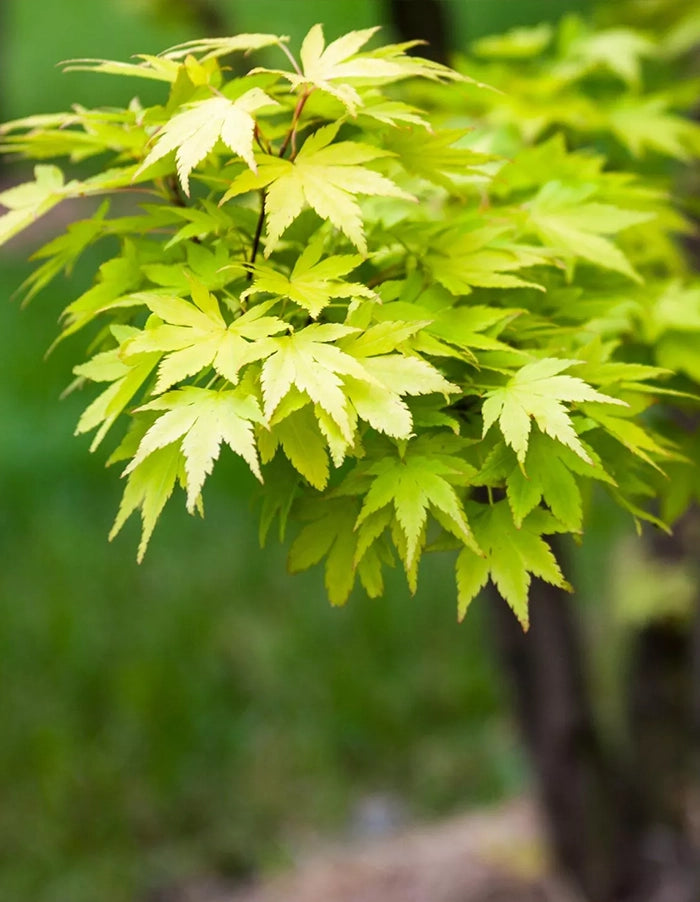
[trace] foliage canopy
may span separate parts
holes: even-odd
[[[0,128],[0,150],[38,161],[33,180],[1,193],[0,241],[6,241],[64,199],[108,195],[94,216],[77,222],[35,254],[39,264],[23,287],[31,298],[97,241],[112,239],[92,286],[64,309],[60,340],[87,329],[91,356],[76,367],[73,388],[100,383],[76,429],[94,433],[93,450],[119,425],[123,433],[108,462],[126,462],[124,495],[111,535],[137,510],[142,520],[141,559],[165,503],[180,485],[190,512],[203,511],[202,488],[224,446],[244,460],[261,487],[261,538],[276,524],[281,537],[294,523],[289,569],[302,570],[325,559],[326,588],[333,604],[344,603],[358,579],[370,597],[383,593],[383,569],[399,559],[414,590],[424,551],[454,552],[460,616],[490,578],[525,626],[531,576],[569,588],[546,536],[582,533],[591,484],[598,483],[635,517],[665,527],[697,491],[688,436],[676,427],[670,409],[688,403],[698,380],[699,291],[670,235],[690,228],[670,194],[663,156],[687,160],[700,150],[700,129],[677,112],[689,101],[687,87],[645,93],[642,72],[646,58],[666,59],[674,48],[628,29],[592,33],[572,18],[558,29],[524,29],[477,46],[482,62],[460,61],[459,72],[409,54],[413,43],[367,48],[377,29],[357,30],[327,44],[320,24],[309,30],[296,59],[283,37],[261,33],[193,42],[130,63],[78,60],[67,67],[164,82],[163,104],[144,108],[136,97],[123,109],[83,109],[13,121]],[[222,62],[229,53],[276,50],[287,68],[257,67],[236,78]],[[95,174],[71,177],[71,166],[98,156]],[[582,130],[600,138],[599,151],[575,149]],[[629,155],[652,154],[651,175],[629,165]]]

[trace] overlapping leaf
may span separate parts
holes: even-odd
[[[608,404],[624,404],[619,400],[598,392],[580,378],[561,374],[578,361],[545,358],[523,366],[503,387],[488,392],[482,408],[484,436],[496,420],[508,445],[513,448],[520,463],[524,464],[527,451],[532,418],[542,432],[569,448],[585,461],[591,461],[578,436],[564,402],[596,402]]]
[[[271,304],[258,305],[227,324],[222,315],[217,299],[202,286],[193,282],[192,303],[181,298],[150,296],[147,301],[148,308],[163,321],[141,331],[125,344],[121,352],[127,363],[132,356],[148,352],[157,352],[164,355],[158,369],[158,379],[154,391],[158,393],[210,366],[233,385],[237,383],[240,370],[250,362],[262,359],[275,351],[276,346],[270,342],[270,337],[288,329],[288,325],[278,317],[266,315]]]
[[[564,590],[569,587],[549,546],[541,535],[558,531],[556,524],[542,511],[536,511],[523,521],[520,528],[516,527],[507,502],[501,501],[491,505],[468,504],[467,509],[477,543],[485,556],[477,556],[467,544],[459,554],[456,567],[459,617],[463,618],[470,603],[490,578],[500,593],[511,607],[525,629],[529,624],[528,597],[532,574]]]
[[[351,32],[326,45],[322,27],[319,23],[310,29],[302,44],[300,54],[302,71],[296,73],[278,70],[273,70],[289,81],[294,88],[304,87],[319,90],[329,94],[341,102],[353,116],[362,105],[362,99],[353,83],[357,80],[370,79],[375,82],[392,81],[414,76],[432,78],[457,79],[461,77],[450,69],[430,61],[408,56],[405,52],[413,43],[384,47],[372,53],[359,54],[361,49],[379,29],[375,27]]]
[[[232,101],[224,97],[214,97],[191,104],[166,122],[153,147],[137,171],[137,175],[172,151],[176,151],[177,172],[184,192],[189,196],[189,174],[208,154],[220,140],[243,159],[254,172],[257,168],[253,152],[254,135],[256,122],[252,114],[264,106],[276,105],[275,101],[259,88],[254,87]]]
[[[307,206],[338,229],[365,255],[367,250],[361,211],[355,195],[374,195],[414,200],[387,177],[363,165],[391,155],[390,151],[358,142],[344,141],[333,143],[339,128],[339,124],[330,124],[319,129],[305,141],[294,161],[272,156],[257,156],[258,172],[247,171],[235,178],[222,198],[222,202],[249,191],[265,189],[266,231],[267,237],[266,256],[273,251],[283,233]]]
[[[360,264],[362,259],[359,255],[335,255],[322,257],[323,247],[321,241],[311,242],[298,258],[288,277],[269,266],[257,265],[254,270],[255,276],[252,286],[242,294],[242,298],[258,293],[267,293],[289,299],[308,311],[316,319],[333,298],[378,300],[377,295],[363,284],[341,279]]]
[[[216,391],[189,386],[166,394],[144,406],[140,410],[165,411],[144,435],[133,458],[125,471],[125,475],[132,473],[153,453],[176,442],[184,458],[188,511],[193,512],[204,483],[219,455],[221,443],[225,443],[246,461],[256,477],[262,481],[252,423],[262,422],[262,414],[254,397],[248,393],[233,391]]]
[[[479,550],[468,523],[460,500],[453,483],[462,483],[465,475],[465,466],[458,467],[442,455],[431,454],[429,446],[424,443],[415,450],[409,447],[403,456],[389,456],[370,465],[365,472],[374,478],[365,495],[357,523],[358,528],[371,515],[388,506],[393,507],[393,514],[406,540],[406,568],[411,569],[420,550],[429,510],[433,513],[444,527],[478,554]]]

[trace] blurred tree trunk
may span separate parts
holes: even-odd
[[[589,902],[696,902],[700,892],[700,873],[688,817],[697,747],[697,712],[700,705],[696,682],[700,641],[700,616],[691,632],[682,622],[651,622],[633,638],[627,684],[630,750],[606,748],[594,719],[586,685],[584,650],[571,598],[560,590],[538,581],[533,585],[530,630],[526,635],[501,598],[490,599],[497,650],[513,691],[516,714],[532,763],[548,825],[554,861],[562,874]]]
[[[385,0],[387,16],[403,41],[420,40],[427,41],[427,45],[419,48],[420,55],[442,63],[446,64],[452,47],[448,37],[452,32],[448,25],[448,13],[442,0]]]
[[[632,794],[622,775],[613,768],[597,731],[586,688],[581,640],[572,604],[564,592],[539,581],[534,584],[530,604],[531,629],[525,634],[509,608],[495,593],[490,600],[497,650],[513,692],[516,716],[532,762],[547,823],[554,862],[565,878],[590,900],[606,902],[617,897],[618,890],[635,842],[628,834],[633,833]]]

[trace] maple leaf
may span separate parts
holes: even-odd
[[[75,430],[78,435],[99,427],[90,447],[91,452],[97,448],[113,424],[151,374],[159,358],[158,353],[142,353],[133,357],[126,363],[121,359],[119,347],[99,353],[86,363],[74,368],[75,374],[82,378],[86,378],[96,382],[108,382],[112,383],[84,411]],[[123,340],[127,340],[138,331],[128,326],[115,327],[112,331]]]
[[[631,419],[620,416],[613,416],[599,410],[587,410],[586,411],[590,417],[602,426],[612,436],[636,456],[643,460],[651,466],[662,472],[659,466],[651,455],[662,458],[662,459],[672,457],[671,451],[659,444],[652,433]]]
[[[214,147],[219,139],[244,160],[252,171],[257,169],[253,151],[255,120],[251,114],[263,107],[278,103],[259,88],[254,87],[232,101],[224,97],[214,97],[186,105],[184,109],[166,122],[159,134],[153,147],[137,171],[136,176],[175,149],[178,176],[184,192],[189,196],[189,174]]]
[[[407,438],[411,433],[413,422],[409,408],[402,398],[403,395],[421,395],[439,392],[445,395],[460,392],[459,387],[447,381],[438,370],[420,358],[394,354],[361,357],[364,376],[362,382],[350,375],[344,380],[347,395],[358,415],[379,431],[396,438]]]
[[[388,125],[395,126],[399,123],[404,123],[408,125],[418,126],[430,131],[430,125],[419,109],[401,101],[387,99],[382,93],[369,90],[362,95],[363,106],[358,113],[358,117],[365,117]]]
[[[473,287],[502,288],[532,287],[543,290],[540,285],[511,274],[511,271],[546,262],[541,253],[532,248],[504,242],[499,246],[497,239],[504,231],[503,227],[484,226],[465,231],[464,228],[441,233],[424,256],[425,263],[436,280],[454,295],[469,294]]]
[[[263,265],[256,265],[253,270],[255,277],[251,287],[241,294],[242,300],[250,295],[263,292],[290,299],[303,308],[314,318],[335,298],[380,300],[374,291],[359,283],[345,281],[341,278],[357,267],[363,260],[359,255],[334,255],[321,259],[323,244],[320,239],[310,243],[298,258],[289,276]]]
[[[432,455],[428,444],[424,442],[408,448],[403,456],[387,457],[368,466],[365,472],[374,478],[364,498],[356,527],[360,527],[369,516],[389,505],[393,506],[395,518],[403,534],[406,544],[405,562],[407,570],[412,567],[420,549],[429,510],[443,526],[478,554],[479,550],[466,519],[461,501],[450,481],[463,482],[465,473],[464,465],[457,466],[446,455]]]
[[[480,172],[479,168],[495,158],[487,154],[464,147],[454,146],[469,133],[456,129],[441,129],[435,132],[424,129],[395,129],[385,135],[383,144],[397,155],[401,163],[407,172],[439,185],[454,192],[467,176]]]
[[[147,457],[130,472],[115,521],[109,535],[110,541],[118,534],[126,520],[136,509],[141,508],[142,533],[137,555],[138,562],[142,561],[155,525],[165,504],[170,497],[177,481],[184,483],[183,457],[175,443],[155,451]]]
[[[75,180],[66,183],[62,172],[58,167],[51,165],[37,165],[34,170],[35,180],[12,187],[0,192],[0,207],[6,207],[8,212],[0,216],[0,245],[25,228],[65,198],[80,191],[80,183]]]
[[[507,496],[516,528],[520,528],[525,518],[544,500],[553,515],[570,532],[580,532],[583,518],[582,498],[576,475],[598,480],[614,486],[614,481],[603,468],[599,458],[589,446],[583,446],[591,463],[584,461],[567,447],[538,432],[530,437],[524,469],[517,466],[512,467],[506,479]]]
[[[329,343],[355,331],[354,328],[338,324],[311,324],[291,335],[269,339],[275,351],[264,361],[261,374],[261,384],[266,418],[270,418],[282,400],[294,385],[330,416],[340,429],[347,441],[351,440],[353,430],[341,377],[348,375],[361,379],[368,379],[367,373],[356,359]]]
[[[662,97],[653,97],[642,100],[631,98],[615,105],[609,112],[610,125],[614,134],[633,154],[640,156],[647,148],[680,160],[688,162],[700,152],[700,128],[696,122],[674,113],[668,107],[668,102]]]
[[[235,386],[238,380],[240,370],[250,362],[264,358],[275,350],[275,346],[269,343],[269,337],[286,330],[290,327],[279,318],[266,315],[272,303],[257,305],[227,325],[221,313],[218,300],[201,285],[192,280],[192,303],[176,297],[147,296],[146,303],[150,310],[158,316],[162,322],[144,329],[125,342],[120,354],[127,363],[132,356],[148,352],[159,352],[164,355],[158,369],[158,379],[153,392],[158,393],[209,366]]]
[[[654,218],[654,213],[636,210],[625,210],[613,205],[587,200],[592,190],[586,185],[582,189],[566,186],[556,180],[544,185],[529,206],[529,222],[546,245],[561,252],[570,258],[579,257],[602,267],[625,274],[636,281],[640,281],[640,277],[623,252],[604,236],[617,233],[632,226]]]
[[[554,34],[552,26],[548,23],[542,23],[533,27],[516,27],[502,34],[489,35],[478,40],[472,45],[473,52],[478,56],[488,58],[502,58],[516,60],[525,59],[540,55],[550,43]]]
[[[356,576],[354,560],[356,541],[354,526],[357,517],[358,505],[355,499],[345,497],[337,499],[319,499],[307,504],[302,514],[309,521],[294,540],[288,554],[288,569],[293,573],[307,569],[326,557],[325,572],[325,584],[331,604],[343,605],[353,589]]]
[[[131,63],[93,58],[76,58],[63,63],[63,72],[84,71],[132,77],[137,77],[152,80],[171,82],[176,80],[180,67],[176,62],[161,57],[145,54],[136,54],[135,58],[141,61],[137,63]]]
[[[187,508],[191,513],[196,506],[204,482],[219,455],[221,443],[225,442],[235,453],[243,457],[256,477],[262,482],[252,424],[262,422],[262,414],[253,395],[235,391],[217,391],[189,386],[165,394],[138,409],[145,411],[165,411],[146,432],[133,459],[124,472],[124,476],[132,473],[154,452],[177,441],[184,458],[187,494]]]
[[[362,165],[391,155],[390,151],[359,142],[343,141],[331,145],[340,127],[339,122],[320,128],[307,138],[294,161],[267,155],[258,157],[258,172],[244,172],[235,178],[222,198],[221,203],[235,196],[254,190],[265,189],[266,232],[267,238],[265,253],[268,257],[283,233],[307,205],[347,236],[363,255],[367,254],[361,211],[354,194],[388,196],[414,201],[413,197],[402,190],[386,177]]]
[[[450,307],[435,316],[428,328],[430,332],[463,349],[498,350],[509,349],[508,345],[495,337],[507,324],[519,314],[519,310],[491,307],[484,305],[469,305],[471,306]]]
[[[529,626],[528,595],[532,574],[560,588],[570,589],[547,542],[542,538],[542,534],[559,531],[557,527],[544,511],[535,511],[523,521],[520,528],[516,528],[507,501],[501,501],[491,505],[481,505],[470,501],[466,506],[476,541],[484,556],[478,557],[470,545],[465,545],[458,557],[456,567],[459,620],[463,619],[470,603],[490,577],[499,592],[508,603],[525,629]]]
[[[532,418],[541,431],[570,448],[585,461],[590,462],[590,458],[580,441],[563,402],[580,402],[589,401],[626,406],[624,402],[598,392],[580,378],[560,374],[580,361],[544,358],[524,366],[501,388],[488,391],[482,408],[484,437],[497,419],[506,443],[513,448],[521,465],[525,462]]]
[[[178,44],[159,54],[159,58],[174,60],[184,59],[190,56],[198,57],[201,53],[200,62],[212,59],[235,52],[248,52],[271,46],[283,44],[289,42],[289,37],[263,33],[243,33],[228,37],[197,39]]]
[[[419,76],[436,79],[466,80],[462,76],[444,66],[428,60],[412,58],[404,52],[419,42],[410,42],[400,45],[389,45],[369,53],[359,54],[360,50],[380,28],[375,27],[351,32],[326,45],[322,25],[316,24],[308,32],[302,43],[300,54],[302,72],[295,73],[281,70],[271,70],[289,81],[294,88],[304,87],[319,90],[331,95],[341,102],[350,114],[355,115],[363,103],[363,99],[350,81],[370,79],[376,83],[384,81],[389,82],[413,76]]]
[[[20,293],[24,292],[24,302],[28,303],[32,298],[51,282],[55,276],[62,272],[70,273],[75,262],[86,248],[101,236],[105,227],[104,218],[109,208],[109,202],[105,201],[90,219],[77,221],[69,224],[64,234],[56,237],[33,254],[31,259],[41,259],[46,260],[26,278],[18,290]]]
[[[655,51],[654,43],[648,38],[630,29],[616,28],[581,35],[573,42],[568,55],[554,70],[555,74],[565,78],[577,78],[598,67],[602,67],[617,75],[632,88],[639,84],[641,71],[640,60],[643,56],[653,55]]]
[[[282,447],[283,452],[292,465],[311,485],[320,490],[324,489],[327,483],[329,474],[329,464],[326,443],[319,429],[318,418],[315,414],[313,408],[299,392],[296,398],[292,390],[285,400],[292,399],[292,411],[284,410],[285,402],[281,403],[271,421],[269,430],[261,429],[258,435],[258,443],[262,462],[266,463],[272,459],[278,446]]]

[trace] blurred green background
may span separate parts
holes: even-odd
[[[195,521],[176,503],[170,506],[143,565],[136,566],[137,525],[134,521],[112,545],[105,540],[121,494],[117,471],[104,471],[102,454],[88,455],[88,440],[71,436],[82,399],[57,400],[70,378],[71,347],[42,358],[55,334],[57,313],[88,284],[100,259],[88,254],[70,284],[59,283],[23,310],[8,297],[30,270],[24,259],[47,235],[38,230],[30,239],[17,239],[0,253],[0,357],[5,368],[0,390],[0,899],[10,902],[134,902],[150,890],[201,873],[239,874],[284,866],[303,839],[350,830],[363,799],[394,798],[408,819],[427,818],[508,796],[524,788],[527,772],[504,701],[503,686],[488,650],[484,605],[477,602],[463,626],[456,625],[453,574],[437,560],[425,568],[415,599],[398,578],[379,602],[357,597],[342,611],[328,607],[318,573],[292,578],[285,573],[283,548],[259,550],[251,481],[225,456],[208,486],[206,520]],[[64,108],[73,103],[125,103],[135,89],[156,97],[160,86],[56,71],[57,61],[78,56],[125,58],[136,51],[155,52],[179,41],[205,35],[189,4],[154,0],[62,0],[6,0],[1,38],[0,113],[3,119]],[[312,23],[322,19],[328,36],[382,22],[387,12],[378,0],[310,2],[221,0],[214,9],[229,31],[278,31],[298,41]],[[514,24],[532,23],[587,4],[553,0],[458,0],[448,5],[460,43]],[[5,166],[4,182],[23,173]]]

